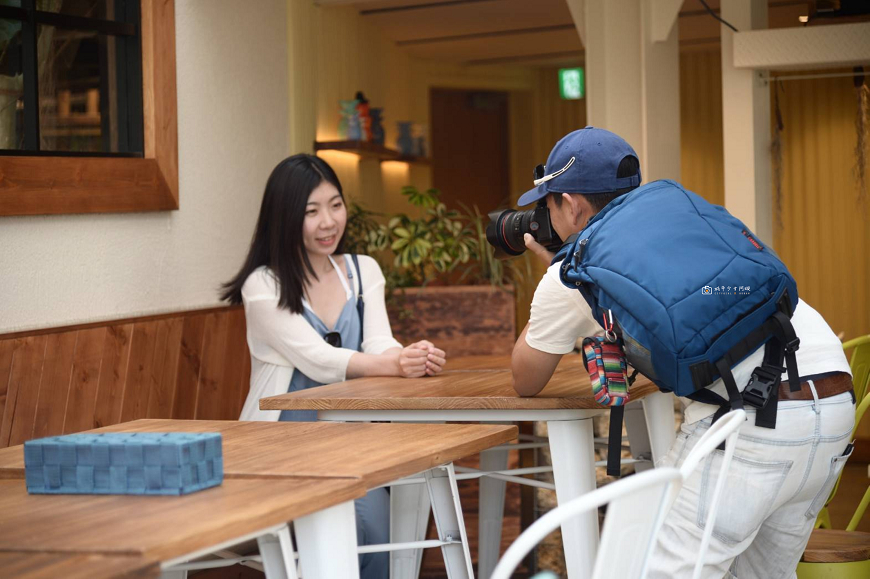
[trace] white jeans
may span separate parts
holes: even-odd
[[[747,406],[748,419],[741,429],[733,460],[728,472],[702,577],[724,577],[772,579],[793,577],[815,521],[848,457],[845,453],[854,421],[854,407],[850,393],[813,401],[783,401],[779,402],[776,429],[755,427],[755,410]],[[686,482],[664,523],[650,565],[650,578],[674,578],[691,577],[705,527],[708,505],[721,465],[722,451],[715,451]],[[711,424],[712,417],[682,427],[682,431],[661,465],[678,466]]]

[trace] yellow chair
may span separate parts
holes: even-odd
[[[870,502],[870,487],[869,485],[861,501],[845,531],[817,528],[813,532],[797,569],[798,579],[820,579],[824,578],[863,579],[870,577],[870,533],[855,531]],[[858,406],[856,413],[856,427],[870,406],[870,396],[865,396]]]
[[[850,361],[850,368],[853,375],[853,382],[855,389],[856,398],[860,402],[866,393],[870,379],[870,335],[857,338],[844,343],[843,348],[847,351],[854,348]]]
[[[844,352],[854,348],[850,361],[850,369],[852,373],[855,396],[858,406],[862,402],[870,384],[870,334],[843,343]],[[815,524],[815,528],[832,529],[829,512],[827,506],[835,496],[839,483],[839,478],[824,506],[820,511]],[[857,414],[852,438],[854,438],[860,418]]]

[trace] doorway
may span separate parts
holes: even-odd
[[[445,89],[432,89],[430,94],[432,131],[432,164],[433,186],[441,192],[441,199],[448,208],[462,209],[461,203],[470,208],[476,206],[484,214],[498,207],[508,205],[510,197],[510,185],[508,107],[508,96],[507,92]]]

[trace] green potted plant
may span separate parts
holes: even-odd
[[[350,203],[346,242],[347,251],[369,254],[379,261],[386,279],[387,305],[394,332],[400,341],[410,341],[426,337],[445,345],[446,349],[456,355],[508,353],[516,337],[514,282],[531,272],[529,262],[524,259],[507,262],[496,259],[492,248],[485,240],[486,217],[477,210],[463,207],[464,213],[445,207],[435,189],[425,191],[409,186],[401,190],[411,206],[411,212],[382,217],[365,209],[357,203]]]

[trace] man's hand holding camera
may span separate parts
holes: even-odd
[[[525,233],[523,237],[526,248],[536,255],[539,259],[549,266],[556,254],[547,249],[536,241],[530,233]]]

